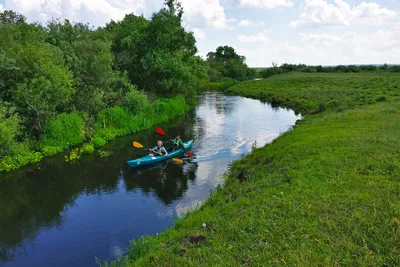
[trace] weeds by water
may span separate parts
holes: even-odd
[[[79,159],[82,154],[88,154],[93,153],[96,147],[100,147],[111,141],[117,136],[125,135],[149,128],[157,124],[166,122],[170,119],[176,116],[181,115],[189,108],[183,96],[179,95],[173,98],[163,99],[158,99],[151,104],[147,105],[139,112],[118,106],[106,109],[100,112],[96,122],[92,141],[84,144],[79,148],[75,148],[65,156],[65,161],[72,162]],[[41,161],[44,157],[55,155],[69,148],[84,142],[85,138],[82,133],[85,126],[84,120],[80,114],[76,113],[69,114],[61,114],[46,127],[47,132],[46,138],[35,144],[25,144],[21,143],[13,155],[4,157],[0,159],[0,171],[10,171],[26,165]]]

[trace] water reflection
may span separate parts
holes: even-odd
[[[199,97],[199,106],[184,117],[174,120],[167,125],[160,125],[172,136],[179,134],[185,139],[196,139],[192,151],[197,154],[197,158],[178,166],[168,162],[145,169],[134,170],[127,167],[126,160],[136,158],[144,154],[143,150],[134,149],[131,144],[133,140],[139,141],[146,147],[152,147],[159,138],[152,130],[121,138],[102,149],[113,152],[110,157],[102,158],[95,154],[88,156],[73,164],[64,163],[62,155],[46,160],[39,164],[13,173],[8,179],[5,174],[0,181],[0,266],[95,266],[95,257],[105,259],[118,256],[128,246],[131,239],[148,234],[154,234],[163,230],[172,224],[175,218],[200,204],[209,194],[212,189],[222,182],[221,174],[225,172],[229,163],[249,151],[255,141],[259,147],[271,141],[292,126],[298,118],[292,111],[271,106],[254,100],[214,93],[205,93]]]

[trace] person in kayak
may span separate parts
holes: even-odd
[[[160,156],[164,156],[168,155],[168,153],[166,149],[164,148],[163,143],[160,139],[157,143],[157,147],[156,145],[153,149],[150,149],[151,154],[148,155],[151,156],[156,156],[154,155]]]
[[[174,145],[174,150],[181,148],[185,150],[185,149],[182,139],[181,140],[180,135],[177,135],[175,139],[172,139],[172,141]]]

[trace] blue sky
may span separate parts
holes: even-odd
[[[185,24],[187,29],[194,32],[198,43],[199,53],[202,57],[220,45],[230,45],[247,58],[248,65],[255,67],[270,66],[273,61],[279,63],[297,63],[331,65],[340,64],[354,64],[385,63],[400,64],[400,0],[234,0],[181,0],[185,13]],[[39,21],[44,22],[52,18],[68,18],[74,21],[88,22],[95,26],[101,26],[111,19],[119,20],[127,13],[143,14],[147,17],[162,7],[163,0],[0,0],[0,9],[11,9],[22,13],[31,21]]]

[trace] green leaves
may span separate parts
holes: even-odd
[[[15,108],[6,103],[0,101],[0,157],[8,153],[12,152],[13,147],[16,142],[16,138],[21,132],[21,125],[22,121],[20,117],[15,113]]]
[[[216,49],[216,52],[211,52],[207,54],[207,61],[210,66],[209,75],[211,81],[218,81],[222,78],[225,77],[239,80],[241,81],[255,78],[255,72],[248,68],[248,67],[245,63],[245,57],[237,54],[233,47],[226,46],[221,46]]]

